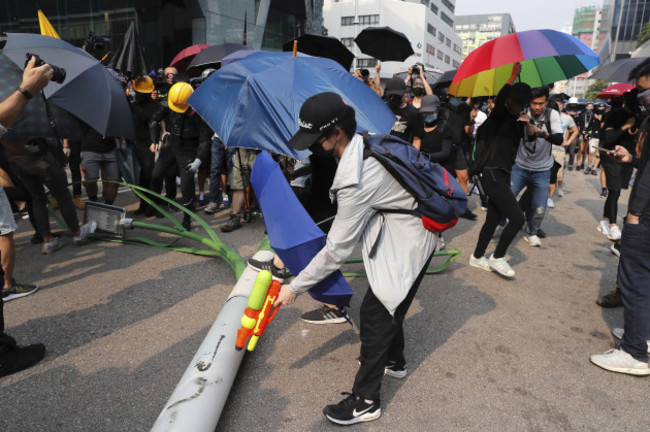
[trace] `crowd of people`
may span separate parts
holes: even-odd
[[[565,171],[581,170],[587,175],[601,176],[604,215],[596,228],[612,242],[612,252],[620,257],[616,289],[597,301],[603,307],[625,306],[625,329],[615,329],[613,334],[622,339],[621,348],[591,358],[593,363],[612,371],[649,376],[647,339],[650,332],[650,243],[647,232],[650,227],[650,178],[646,141],[647,123],[638,106],[650,111],[650,61],[631,72],[638,88],[612,100],[582,104],[547,87],[532,88],[516,80],[521,70],[517,63],[507,84],[493,98],[464,98],[448,95],[446,89],[426,82],[423,65],[413,65],[405,78],[393,77],[382,87],[379,82],[380,63],[373,79],[368,70],[358,69],[353,74],[386,102],[396,119],[389,133],[414,146],[429,160],[439,164],[455,177],[467,195],[476,194],[486,215],[468,265],[514,280],[515,271],[506,259],[507,250],[523,227],[525,243],[539,248],[546,235],[542,226],[547,209],[555,207],[554,197],[564,195]],[[12,212],[26,211],[34,228],[32,244],[42,244],[42,254],[51,254],[64,245],[62,238],[50,230],[45,185],[54,199],[49,205],[59,208],[76,244],[82,245],[95,228],[93,222],[79,227],[76,209],[83,209],[82,183],[88,200],[114,204],[121,176],[116,151],[120,146],[130,145],[139,165],[137,184],[175,201],[180,185],[180,204],[190,211],[211,215],[230,208],[230,215],[220,231],[227,233],[240,229],[260,212],[249,179],[259,149],[229,148],[187,103],[189,97],[215,70],[208,69],[196,80],[170,66],[155,76],[142,76],[124,84],[135,126],[135,139],[129,143],[119,137],[106,137],[89,127],[82,127],[83,140],[2,140],[4,153],[0,160],[0,256],[4,277],[3,302],[35,293],[37,286],[18,283],[13,277],[14,251],[12,233],[16,228]],[[375,209],[412,210],[416,201],[375,159],[363,157],[363,139],[356,132],[355,111],[336,93],[321,93],[307,100],[301,108],[298,131],[288,144],[299,150],[310,149],[310,156],[300,161],[275,154],[303,206],[328,237],[326,246],[299,275],[283,287],[277,304],[292,304],[295,298],[339,268],[360,240],[370,285],[361,307],[361,366],[349,397],[324,409],[327,418],[341,425],[373,420],[381,416],[380,391],[383,374],[401,378],[407,374],[402,323],[434,251],[444,244],[443,235],[430,232],[408,212],[381,213]],[[52,73],[48,65],[35,67],[33,60],[26,66],[22,86],[0,105],[0,132],[13,124],[29,100],[46,85]],[[0,313],[0,377],[16,372],[41,361],[46,350],[41,344],[21,347],[3,332],[4,322]],[[349,322],[346,309],[323,303],[300,317],[313,325]],[[618,201],[622,190],[630,186],[634,167],[638,168],[623,231],[618,226]],[[252,267],[271,271],[276,278],[286,280],[288,273],[279,257],[267,262],[249,261]],[[167,208],[167,203],[156,199],[154,207],[141,200],[134,214],[144,217],[164,217],[157,208]],[[460,217],[476,222],[478,216],[468,208]],[[182,227],[191,231],[191,217],[183,212]],[[495,250],[487,253],[492,238],[499,236]],[[73,180],[72,194],[67,182],[66,164]]]

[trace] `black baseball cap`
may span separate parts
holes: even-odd
[[[438,97],[434,95],[426,95],[422,98],[421,105],[419,111],[427,114],[431,113],[438,112],[440,105],[440,101]]]
[[[304,150],[310,147],[345,115],[349,107],[343,100],[341,96],[332,92],[324,92],[313,96],[307,99],[301,107],[299,115],[299,130],[290,140],[288,145],[297,150]]]
[[[387,82],[384,92],[385,96],[390,96],[394,95],[403,96],[406,90],[406,85],[404,80],[398,77],[393,77]]]

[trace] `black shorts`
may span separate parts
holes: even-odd
[[[468,169],[467,161],[463,152],[462,148],[459,146],[455,146],[455,154],[456,152],[454,163],[454,170],[464,170]]]

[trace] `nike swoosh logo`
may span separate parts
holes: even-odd
[[[357,411],[355,408],[353,411],[353,415],[354,417],[358,417],[358,416],[362,415],[372,409],[372,406],[371,406],[366,409],[362,411],[358,412]]]

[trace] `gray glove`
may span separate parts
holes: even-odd
[[[198,171],[201,164],[201,160],[198,158],[197,157],[194,161],[185,166],[185,170],[192,173],[196,173]]]

